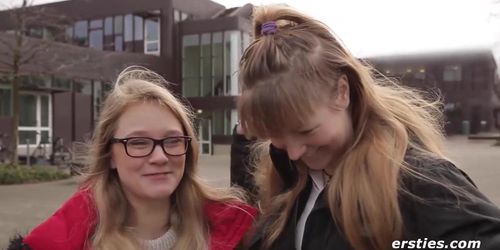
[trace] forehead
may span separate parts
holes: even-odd
[[[156,103],[147,102],[145,103],[140,103],[132,104],[123,111],[117,122],[117,129],[115,133],[118,136],[128,136],[132,135],[139,136],[143,135],[154,136],[164,136],[170,133],[182,134],[182,125],[178,118],[174,114],[171,109],[160,105]]]

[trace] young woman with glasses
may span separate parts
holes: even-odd
[[[192,126],[192,113],[164,87],[168,83],[156,74],[141,68],[129,68],[120,74],[113,90],[105,100],[90,148],[88,171],[80,188],[60,209],[23,239],[18,239],[14,242],[19,249],[51,250],[64,249],[91,249],[95,250],[124,249],[233,249],[240,244],[245,233],[251,226],[256,210],[242,202],[235,190],[220,191],[205,185],[198,175],[198,164],[199,146]]]

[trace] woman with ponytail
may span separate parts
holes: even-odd
[[[324,24],[289,7],[276,5],[259,7],[254,11],[253,30],[254,39],[244,53],[240,63],[240,78],[242,94],[238,101],[242,129],[248,138],[255,137],[261,140],[254,146],[252,158],[256,169],[255,178],[259,187],[262,215],[255,229],[256,234],[249,249],[329,249],[384,250],[398,248],[426,249],[441,244],[450,244],[454,240],[480,240],[480,249],[500,249],[500,210],[479,191],[467,175],[454,165],[444,154],[440,107],[438,102],[429,101],[419,92],[402,86],[395,82],[378,74],[370,66],[354,57]]]

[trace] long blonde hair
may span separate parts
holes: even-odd
[[[324,24],[286,6],[271,5],[257,8],[254,12],[253,29],[254,40],[245,51],[240,63],[240,82],[242,86],[242,96],[239,100],[238,107],[244,129],[251,135],[263,138],[279,135],[286,128],[293,129],[303,126],[318,105],[322,105],[337,94],[339,76],[346,75],[350,91],[350,111],[353,127],[353,138],[336,166],[325,169],[332,176],[326,191],[326,199],[333,217],[354,249],[389,249],[393,240],[401,238],[404,231],[404,227],[398,201],[398,194],[402,188],[400,181],[401,171],[411,172],[404,158],[408,148],[427,156],[444,157],[442,150],[443,139],[439,101],[427,101],[421,93],[401,86],[384,77],[376,77],[374,69],[354,57]],[[299,177],[298,184],[282,194],[279,177],[272,166],[266,144],[258,152],[257,180],[262,192],[263,223],[269,222],[265,229],[264,248],[271,248],[273,243],[282,233],[295,201],[307,183],[307,168],[298,164]],[[274,21],[278,27],[274,34],[261,35],[262,23]]]
[[[175,244],[174,249],[208,249],[209,243],[209,235],[208,222],[203,215],[203,204],[208,201],[241,201],[236,190],[227,189],[221,190],[207,186],[198,176],[198,169],[199,145],[192,125],[193,113],[184,105],[166,88],[169,84],[159,75],[144,68],[138,67],[128,67],[118,76],[113,89],[107,97],[103,105],[90,147],[88,170],[82,185],[91,192],[97,214],[96,224],[90,244],[92,249],[100,250],[121,249],[137,249],[141,244],[125,228],[126,219],[130,211],[130,205],[121,187],[118,175],[110,167],[110,140],[113,136],[120,116],[126,108],[137,103],[148,102],[169,108],[182,125],[185,135],[192,138],[186,155],[185,170],[182,179],[171,198],[171,208],[170,212],[171,224],[178,237]]]

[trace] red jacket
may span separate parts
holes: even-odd
[[[34,250],[80,250],[89,249],[85,244],[95,226],[96,218],[96,214],[89,191],[78,191],[67,201],[54,214],[41,224],[31,231],[29,235],[24,238],[23,242]],[[229,205],[224,203],[211,202],[204,206],[204,212],[209,221],[210,229],[210,242],[211,250],[225,250],[234,249],[239,243],[254,221],[254,217],[257,213],[256,209],[244,204],[233,204]]]

